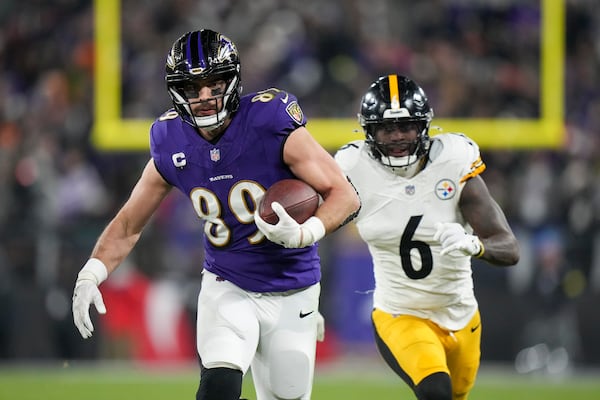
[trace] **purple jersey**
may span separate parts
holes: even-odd
[[[171,110],[159,117],[151,127],[150,138],[151,154],[158,170],[165,179],[188,196],[198,216],[204,221],[205,268],[246,290],[258,292],[277,292],[309,286],[321,280],[320,263],[316,245],[300,249],[286,249],[267,240],[257,228],[253,220],[253,212],[256,208],[258,199],[273,183],[282,179],[295,177],[283,161],[283,146],[289,134],[300,126],[305,125],[306,120],[294,96],[277,88],[242,96],[239,108],[225,132],[216,143],[211,143],[202,138],[191,126],[181,120],[175,111]]]

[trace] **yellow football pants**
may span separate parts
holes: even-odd
[[[395,372],[413,388],[417,385],[426,377],[434,373],[441,372],[447,373],[451,377],[453,396],[453,400],[465,400],[474,384],[479,366],[480,358],[481,326],[480,315],[478,311],[469,323],[462,330],[451,332],[443,329],[431,321],[408,315],[393,316],[375,308],[371,314],[380,352],[385,360]]]

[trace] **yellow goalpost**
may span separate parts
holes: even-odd
[[[503,149],[561,148],[565,139],[564,110],[565,5],[563,0],[540,0],[541,14],[540,95],[540,119],[497,118],[491,119],[434,119],[433,125],[440,126],[447,132],[465,132],[484,149]],[[145,150],[149,147],[148,133],[152,120],[140,119],[123,119],[121,115],[121,97],[120,0],[94,0],[96,57],[95,62],[95,121],[92,134],[92,143],[101,151],[136,151]],[[360,128],[355,118],[341,119],[311,119],[308,124],[309,130],[324,147],[332,150],[349,141],[361,138],[355,131]]]

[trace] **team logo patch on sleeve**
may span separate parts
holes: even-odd
[[[302,124],[303,118],[303,114],[302,110],[299,105],[296,101],[293,101],[286,106],[286,111],[289,116],[298,124]]]
[[[446,179],[441,179],[436,185],[435,190],[436,196],[442,200],[447,200],[453,198],[456,192],[456,186],[452,180]]]

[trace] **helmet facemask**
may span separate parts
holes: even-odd
[[[406,120],[400,120],[388,121],[381,123],[371,124],[367,124],[365,128],[366,138],[365,142],[370,146],[372,156],[386,166],[394,168],[401,167],[408,167],[416,163],[428,152],[429,146],[429,137],[428,133],[429,125],[429,121],[404,119]],[[389,129],[394,125],[407,127],[399,129],[403,132],[410,130],[416,130],[417,133],[415,139],[411,141],[405,140],[397,140],[381,141],[383,134],[380,133],[378,138],[378,130]],[[408,155],[396,156],[392,154],[398,149],[404,151],[408,150]],[[389,128],[385,128],[386,124]]]
[[[210,131],[220,128],[238,108],[242,89],[239,56],[236,48],[233,42],[225,36],[213,31],[205,29],[199,31],[189,32],[180,37],[173,45],[167,57],[165,78],[168,91],[176,111],[184,121],[195,128]],[[225,88],[214,93],[209,102],[214,104],[215,114],[204,116],[197,116],[193,114],[191,99],[195,102],[201,87],[219,80],[225,81]]]
[[[402,76],[393,74],[381,77],[372,84],[361,100],[361,105],[358,119],[365,132],[366,142],[370,149],[371,156],[387,167],[397,169],[414,170],[419,165],[419,161],[428,153],[430,144],[428,132],[433,113],[423,89],[411,80]],[[384,142],[378,139],[376,133],[378,129],[391,129],[394,127],[402,132],[407,132],[409,127],[416,130],[417,134],[415,140],[411,143],[404,140],[388,141]],[[398,157],[393,154],[399,147],[406,151],[408,146],[409,153]]]
[[[238,93],[239,79],[235,74],[224,74],[222,79],[225,83],[223,90],[213,90],[213,94],[209,100],[201,100],[197,99],[198,93],[203,85],[206,85],[205,81],[191,78],[182,80],[168,85],[168,90],[176,110],[180,115],[184,121],[196,128],[201,128],[210,131],[218,128],[223,125],[231,111],[237,109],[239,98],[234,102],[233,100]],[[198,116],[193,113],[192,106],[201,102],[213,105],[215,113],[207,116]],[[219,76],[215,80],[222,80]]]

